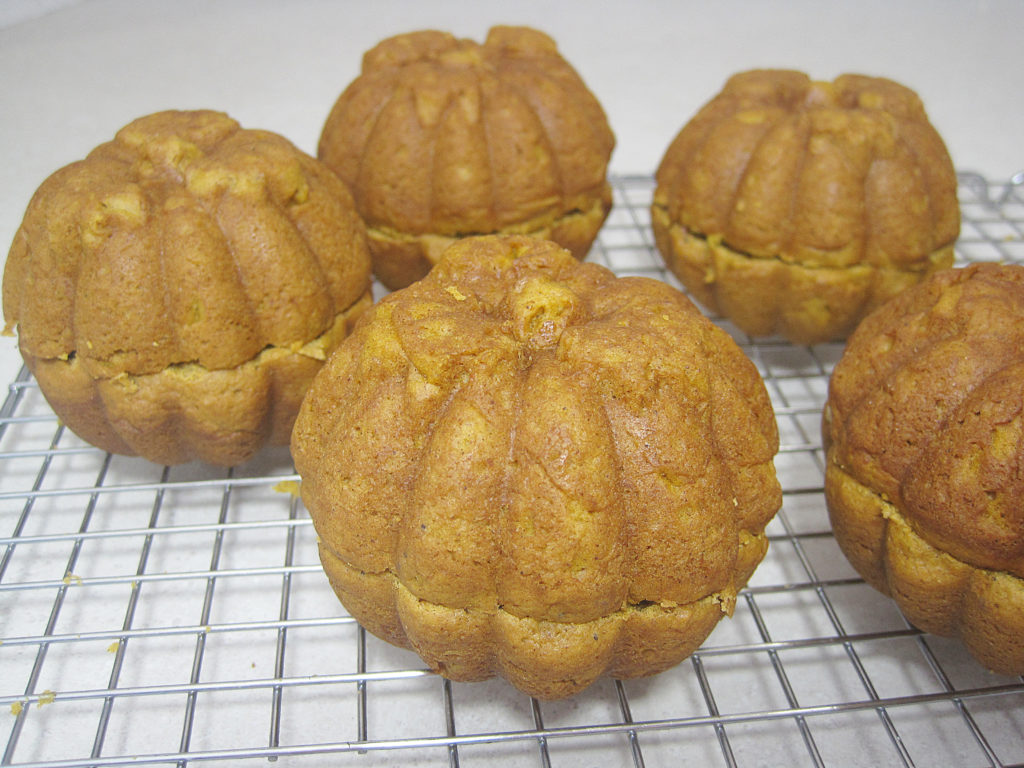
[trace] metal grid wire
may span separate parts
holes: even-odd
[[[723,620],[698,652],[677,667],[653,678],[620,682],[604,680],[568,701],[541,704],[500,682],[453,684],[425,671],[418,658],[367,635],[339,606],[319,568],[311,521],[293,493],[296,479],[286,448],[269,451],[230,472],[197,464],[167,468],[94,450],[60,426],[25,370],[10,385],[0,420],[0,764],[25,766],[164,765],[275,760],[287,765],[559,766],[630,765],[1005,766],[1024,762],[1024,679],[993,676],[974,663],[956,642],[920,633],[850,569],[831,536],[823,499],[823,459],[818,428],[829,375],[843,348],[836,343],[801,348],[776,339],[753,341],[718,317],[762,372],[776,410],[782,443],[776,464],[784,492],[783,508],[769,527],[770,551],[739,599],[733,619]],[[961,175],[963,222],[958,259],[1024,262],[1024,201],[1019,183],[991,185],[977,176]],[[653,183],[649,176],[614,179],[615,207],[590,257],[622,274],[646,275],[673,282],[653,247],[648,212]]]

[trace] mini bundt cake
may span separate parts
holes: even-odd
[[[893,597],[910,622],[926,632],[962,638],[971,654],[991,670],[1012,675],[1024,675],[1024,265],[979,264],[941,272],[899,296],[868,317],[854,333],[833,373],[823,423],[827,450],[826,497],[836,539],[851,563],[869,584]]]
[[[364,55],[361,74],[341,94],[325,122],[319,144],[318,156],[348,184],[367,227],[376,275],[390,289],[402,287],[425,275],[452,239],[475,234],[528,234],[553,240],[583,259],[611,208],[611,192],[605,173],[615,141],[601,105],[547,35],[526,27],[492,27],[483,45],[431,29],[387,38]]]
[[[370,262],[363,225],[342,182],[320,162],[273,133],[244,129],[222,112],[160,112],[132,122],[82,160],[56,171],[35,192],[13,241],[3,276],[3,305],[8,335],[17,327],[21,353],[53,410],[72,431],[99,448],[171,465],[198,458],[219,465],[238,465],[267,443],[286,444],[302,397],[314,374],[372,300]]]
[[[368,313],[315,379],[297,420],[291,446],[304,500],[319,535],[321,563],[342,603],[368,630],[395,644],[412,648],[435,670],[455,680],[478,680],[500,674],[528,694],[550,699],[570,695],[602,676],[631,677],[655,673],[680,661],[698,647],[723,614],[731,614],[737,595],[767,550],[763,530],[782,502],[772,460],[779,445],[773,411],[761,378],[737,345],[674,287],[648,278],[618,278],[599,265],[579,262],[553,242],[522,236],[479,236],[453,243],[426,278],[383,299]]]
[[[833,82],[812,82],[804,73],[781,70],[756,70],[735,75],[672,141],[657,170],[651,220],[656,242],[669,268],[699,302],[753,336],[780,334],[796,344],[845,339],[867,313],[928,274],[951,265],[960,222],[956,176],[949,154],[914,92],[888,79],[843,74]]]

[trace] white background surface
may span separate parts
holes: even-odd
[[[322,124],[336,97],[357,74],[363,52],[388,35],[431,27],[480,40],[494,23],[529,24],[549,32],[603,104],[618,139],[610,170],[619,173],[652,173],[672,137],[703,103],[715,95],[730,74],[755,67],[793,67],[825,80],[847,71],[887,76],[916,89],[949,148],[956,166],[1000,182],[1024,168],[1024,56],[1021,52],[1024,4],[1018,0],[860,0],[856,3],[795,1],[745,2],[520,0],[516,2],[377,0],[371,2],[200,0],[161,2],[118,0],[0,0],[0,259],[5,255],[32,193],[49,173],[82,157],[134,118],[163,109],[213,108],[227,112],[245,126],[278,132],[313,154]],[[14,339],[0,337],[0,381],[9,381],[21,364]]]

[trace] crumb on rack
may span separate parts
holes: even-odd
[[[298,498],[300,488],[299,483],[294,480],[286,480],[277,483],[273,486],[273,490],[280,493],[287,493]]]

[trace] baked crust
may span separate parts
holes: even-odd
[[[68,359],[40,359],[23,352],[28,366],[57,416],[83,440],[112,453],[141,456],[160,464],[175,465],[198,459],[215,465],[233,466],[248,460],[265,445],[287,445],[298,409],[310,384],[326,359],[351,329],[358,316],[372,305],[372,294],[368,289],[357,302],[338,316],[326,332],[301,348],[268,346],[253,358],[231,368],[209,369],[198,363],[175,364],[154,373],[95,376],[77,355]]]
[[[423,276],[451,239],[480,234],[530,234],[555,240],[582,260],[611,208],[611,196],[605,173],[615,140],[600,104],[547,35],[528,27],[493,27],[482,44],[430,29],[386,39],[365,54],[361,74],[340,95],[327,118],[319,141],[318,156],[348,184],[369,231],[376,275],[389,288],[400,288]]]
[[[366,628],[391,642],[415,649],[433,669],[460,681],[501,675],[532,695],[553,699],[579,691],[601,675],[628,677],[658,672],[692,653],[733,602],[767,549],[764,528],[782,503],[772,461],[779,442],[771,404],[755,367],[725,333],[709,322],[683,294],[664,283],[644,278],[618,278],[601,266],[578,262],[555,243],[517,236],[463,238],[450,248],[426,278],[379,301],[317,376],[297,419],[291,446],[304,501],[318,530],[323,566],[343,604]]]
[[[370,263],[364,228],[343,185],[325,166],[273,133],[244,129],[222,112],[160,112],[134,121],[84,159],[58,170],[35,192],[11,247],[4,273],[3,304],[8,333],[17,328],[21,353],[56,412],[71,430],[103,449],[175,464],[198,457],[215,464],[239,464],[267,441],[286,444],[301,392],[358,315],[370,304]]]
[[[990,669],[1014,676],[1024,671],[1024,266],[977,264],[943,272],[901,295],[867,318],[851,339],[832,376],[823,423],[827,452],[826,497],[837,541],[858,572],[877,589],[892,596],[910,620],[923,630],[961,638],[975,657]]]
[[[727,317],[752,336],[782,335],[798,344],[847,338],[859,320],[893,296],[933,272],[951,266],[960,222],[956,176],[949,154],[914,91],[887,79],[844,74],[832,82],[815,82],[803,73],[785,70],[755,70],[730,77],[722,91],[689,121],[671,143],[658,167],[651,221],[657,245],[670,268],[707,309]]]

